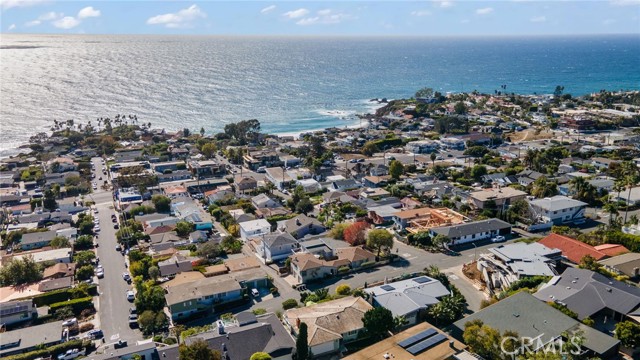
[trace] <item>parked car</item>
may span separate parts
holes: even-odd
[[[62,324],[63,327],[70,327],[78,324],[77,318],[70,318],[72,319],[65,320]]]
[[[133,302],[135,299],[135,295],[133,291],[130,290],[126,292],[126,299],[131,302]]]
[[[122,248],[120,244],[118,244],[117,246],[116,244],[115,250],[119,252],[123,249]]]
[[[251,291],[252,296],[257,298],[257,297],[261,296],[260,295],[259,291],[255,288],[252,288]]]
[[[491,239],[491,240],[493,243],[502,242],[506,240],[505,236],[499,235]]]
[[[114,343],[114,348],[117,349],[123,348],[128,346],[128,344],[126,340],[118,340],[118,342]]]
[[[135,328],[138,327],[138,318],[137,314],[130,314],[128,318],[129,327],[131,328]]]
[[[135,306],[133,308],[132,306],[129,310],[129,313],[132,314],[137,314],[137,310]]]
[[[99,268],[98,270],[97,268],[96,274],[97,278],[102,279],[100,278],[104,278],[104,269]]]
[[[119,224],[118,223],[114,223],[113,226],[114,229],[119,229]]]
[[[78,349],[70,349],[66,351],[66,352],[59,355],[58,355],[57,359],[60,360],[67,360],[74,359],[81,355],[80,350]]]
[[[127,272],[125,272],[122,274],[123,280],[127,281],[127,282],[131,280],[131,277],[129,273]]]
[[[93,340],[102,338],[104,335],[103,331],[99,329],[94,329],[87,332],[87,337]]]

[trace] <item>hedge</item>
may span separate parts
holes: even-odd
[[[53,314],[59,309],[64,307],[71,306],[73,310],[74,314],[79,315],[83,310],[93,308],[92,297],[87,297],[81,298],[62,302],[54,303],[50,305],[49,313]]]
[[[76,348],[80,349],[85,347],[83,340],[73,340],[67,342],[49,347],[45,349],[32,351],[27,353],[19,354],[14,355],[3,358],[5,360],[31,360],[33,359],[51,356],[55,359],[58,355],[63,353],[70,349]]]
[[[37,307],[54,304],[55,303],[67,301],[71,298],[72,289],[60,289],[35,296],[33,299],[34,303]],[[97,295],[97,285],[92,285],[88,287],[88,293],[93,296]]]

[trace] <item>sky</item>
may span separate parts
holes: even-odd
[[[0,0],[0,32],[5,33],[69,34],[187,34],[210,35],[397,35],[432,36],[619,34],[640,34],[640,0],[533,1],[529,0],[478,1],[474,0],[390,1],[193,1],[174,0],[154,1],[110,1]]]

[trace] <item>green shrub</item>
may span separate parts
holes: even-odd
[[[361,267],[367,267],[372,266],[376,264],[375,261],[367,261],[369,262],[365,262],[361,264]]]
[[[74,314],[79,315],[83,310],[88,309],[93,309],[92,297],[86,297],[84,298],[80,298],[62,302],[54,303],[50,305],[49,313],[55,314],[56,310],[60,309],[64,307],[69,306],[73,309]]]
[[[72,295],[75,290],[73,289],[60,289],[35,296],[33,299],[34,303],[38,307],[66,301],[72,298]],[[92,285],[87,288],[88,294],[93,296],[97,295],[97,285]]]
[[[345,273],[349,271],[351,269],[347,266],[342,266],[338,268],[338,273]]]
[[[282,304],[283,309],[286,310],[290,309],[295,308],[298,306],[298,302],[294,299],[286,299]]]
[[[262,315],[267,313],[267,310],[262,308],[258,308],[253,310],[252,311],[254,315]]]

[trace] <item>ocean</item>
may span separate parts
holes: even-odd
[[[496,37],[480,38],[414,37],[258,37],[63,35],[24,35],[2,34],[0,44],[0,157],[15,153],[15,147],[26,142],[35,132],[48,131],[54,120],[84,122],[118,114],[136,114],[140,122],[175,130],[187,127],[196,132],[203,126],[208,133],[219,131],[228,123],[246,119],[259,119],[265,132],[292,133],[334,126],[342,127],[358,124],[355,114],[371,111],[378,105],[368,101],[372,98],[400,98],[412,96],[418,88],[428,86],[442,92],[482,91],[492,93],[502,85],[507,85],[507,92],[527,94],[552,93],[556,85],[563,85],[566,93],[581,95],[601,90],[640,89],[640,35],[557,37]]]

